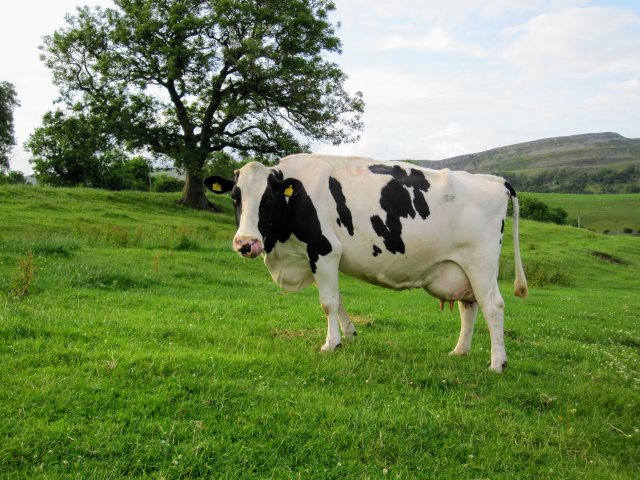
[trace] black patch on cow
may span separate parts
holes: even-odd
[[[508,182],[506,180],[504,184],[511,196],[512,197],[517,197],[516,192],[512,185]]]
[[[282,180],[282,173],[274,172],[269,179],[268,185],[261,199],[259,215],[259,229],[265,240],[265,252],[270,253],[278,242],[285,243],[293,233],[298,239],[307,245],[307,252],[312,273],[316,273],[316,265],[320,256],[328,255],[332,250],[331,243],[323,234],[315,206],[300,181],[295,179]],[[294,185],[295,195],[287,198],[282,191],[290,185]]]
[[[333,177],[329,177],[329,189],[336,203],[338,218],[337,222],[339,226],[344,226],[347,230],[350,236],[354,236],[354,230],[352,216],[351,212],[347,206],[341,183]]]
[[[501,226],[501,234],[505,233],[504,232],[505,226],[505,221],[503,218]]]
[[[373,245],[373,256],[376,257],[380,254],[382,253],[382,251],[377,245]]]
[[[416,212],[423,220],[429,216],[430,211],[424,195],[431,186],[422,172],[416,169],[411,168],[408,172],[400,166],[375,165],[368,167],[372,173],[391,176],[393,178],[381,189],[380,206],[386,213],[386,222],[378,215],[371,216],[371,223],[374,230],[384,241],[385,247],[392,253],[405,253],[405,247],[402,237],[402,229],[401,218],[415,218]],[[413,189],[413,203],[409,192],[409,188]]]
[[[231,197],[234,207],[234,211],[236,223],[236,227],[238,228],[241,214],[242,197],[241,190],[236,184],[231,191]]]

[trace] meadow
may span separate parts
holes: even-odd
[[[640,194],[617,194],[613,195],[601,194],[570,194],[537,193],[533,194],[527,194],[535,197],[553,207],[563,207],[568,213],[568,223],[576,224],[579,217],[580,225],[586,228],[602,232],[606,231],[620,233],[627,229],[636,232],[640,232]]]
[[[0,478],[149,478],[406,479],[410,478],[633,479],[640,470],[640,291],[639,287],[640,237],[603,235],[582,229],[523,221],[520,244],[531,291],[525,301],[512,296],[513,260],[510,234],[505,236],[500,281],[506,304],[506,345],[510,363],[502,376],[488,371],[489,335],[483,319],[479,317],[471,355],[461,358],[447,356],[457,340],[460,319],[456,312],[439,311],[438,302],[421,291],[392,292],[341,277],[343,299],[358,328],[359,337],[332,354],[320,353],[326,326],[314,287],[297,294],[284,294],[272,281],[261,260],[244,260],[230,250],[230,239],[235,229],[228,200],[215,198],[223,212],[217,214],[190,211],[173,205],[177,195],[1,186],[0,201]]]

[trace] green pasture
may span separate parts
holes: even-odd
[[[507,224],[500,282],[506,304],[506,345],[510,364],[502,376],[488,371],[489,334],[480,317],[471,354],[460,359],[446,355],[456,343],[459,321],[457,313],[439,311],[438,302],[420,291],[391,292],[342,277],[343,299],[358,328],[358,337],[331,355],[319,352],[327,328],[313,287],[295,295],[279,291],[260,260],[243,260],[229,249],[234,226],[227,199],[215,199],[224,208],[221,214],[199,213],[174,206],[175,195],[1,186],[0,197],[0,478],[49,479],[63,478],[378,479],[442,478],[465,479],[636,479],[640,470],[640,346],[639,237],[601,235],[587,230],[524,221],[521,226],[521,251],[531,287],[527,300],[514,298],[511,227]]]
[[[598,231],[609,231],[613,233],[620,233],[629,228],[635,232],[640,231],[640,194],[617,194],[613,195],[601,194],[565,194],[543,193],[530,193],[525,194],[535,197],[553,207],[563,207],[568,213],[568,223],[577,224],[578,217],[582,227]]]

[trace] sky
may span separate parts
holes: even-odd
[[[362,91],[366,104],[364,117],[365,127],[356,143],[340,145],[313,144],[313,152],[364,156],[380,159],[440,159],[543,138],[594,132],[615,132],[629,138],[640,138],[640,0],[394,0],[335,0],[337,9],[330,17],[341,24],[337,32],[342,41],[342,54],[329,57],[349,76],[346,85],[350,92]],[[30,173],[29,154],[21,148],[59,94],[48,71],[38,58],[42,37],[64,26],[64,15],[81,5],[112,6],[111,0],[24,0],[4,4],[0,24],[0,80],[14,83],[21,106],[13,112],[17,144],[10,163],[12,169]]]

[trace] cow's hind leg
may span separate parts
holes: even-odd
[[[343,305],[342,297],[340,297],[340,302],[338,312],[339,320],[343,335],[347,339],[353,339],[357,334],[355,327],[351,321],[350,318]]]
[[[458,303],[461,319],[461,326],[459,338],[455,347],[451,353],[451,355],[465,355],[470,351],[473,332],[478,310],[478,302],[469,302],[461,300]]]
[[[472,290],[487,323],[491,339],[491,359],[490,370],[501,373],[506,365],[507,359],[504,341],[504,302],[498,288],[497,277],[497,263],[494,271],[486,265],[477,265],[475,267],[464,269],[471,284]]]
[[[507,357],[504,342],[504,302],[498,288],[497,282],[495,280],[492,285],[485,294],[478,295],[476,291],[477,298],[488,326],[491,339],[491,362],[490,369],[501,374],[507,362]]]

